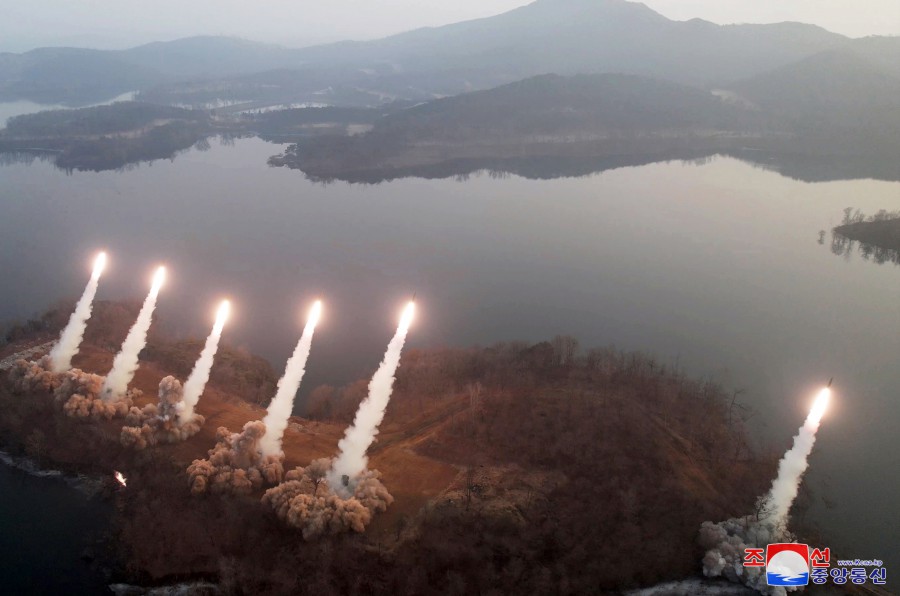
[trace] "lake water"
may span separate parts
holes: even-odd
[[[851,557],[880,558],[900,566],[900,466],[898,462],[900,315],[900,268],[834,256],[817,234],[839,223],[843,207],[900,209],[900,183],[864,180],[806,184],[728,157],[701,164],[674,162],[618,169],[587,177],[537,181],[514,177],[475,176],[466,181],[407,179],[375,186],[310,184],[299,171],[268,168],[266,159],[281,147],[251,138],[121,172],[67,174],[41,162],[0,167],[0,270],[4,279],[0,318],[26,317],[82,290],[96,249],[108,248],[112,260],[98,292],[101,299],[142,298],[156,263],[169,264],[170,278],[160,298],[159,320],[174,333],[206,335],[217,299],[231,297],[235,312],[225,333],[228,340],[266,356],[280,369],[300,334],[306,309],[314,297],[323,296],[326,310],[313,347],[303,394],[319,383],[344,383],[377,366],[404,302],[417,291],[420,311],[410,336],[412,346],[463,346],[515,339],[538,341],[559,334],[577,335],[583,346],[606,345],[649,351],[695,375],[707,375],[743,392],[742,400],[758,411],[752,421],[759,437],[781,452],[803,421],[816,389],[834,375],[836,396],[819,435],[808,481],[837,507],[812,513]]]
[[[95,558],[104,556],[103,548],[96,543],[106,530],[112,510],[109,504],[78,489],[61,477],[41,477],[32,475],[9,465],[4,458],[0,458],[0,521],[2,528],[0,535],[0,580],[4,594],[50,594],[83,595],[103,593],[108,582],[101,572],[85,557],[90,554]]]

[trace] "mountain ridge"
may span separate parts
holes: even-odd
[[[375,40],[338,42],[295,49],[226,37],[199,36],[166,42],[155,42],[124,50],[39,49],[23,54],[0,54],[0,98],[44,99],[53,93],[77,97],[97,89],[115,95],[137,89],[146,90],[165,83],[181,91],[194,91],[199,80],[215,88],[241,87],[242,99],[257,99],[261,88],[281,87],[285,98],[305,102],[312,91],[342,86],[393,98],[420,99],[487,88],[543,73],[569,74],[615,72],[651,76],[704,87],[746,78],[823,51],[853,43],[851,39],[814,25],[791,22],[761,25],[719,25],[702,20],[674,21],[639,3],[620,0],[540,0],[495,16],[409,31]],[[37,66],[52,53],[68,72],[90,71],[92,62],[102,61],[107,77],[87,79],[83,85],[54,85],[54,77]],[[267,80],[254,88],[241,80],[248,75]],[[161,102],[173,95],[160,94]]]

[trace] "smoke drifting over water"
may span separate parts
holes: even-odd
[[[264,456],[276,456],[282,454],[282,440],[284,432],[288,425],[288,421],[293,409],[293,403],[303,377],[311,348],[312,338],[321,313],[321,301],[316,301],[309,314],[305,328],[293,354],[287,362],[284,374],[278,383],[276,394],[268,407],[266,416],[263,421],[266,427],[266,434],[260,439],[260,447]]]
[[[808,466],[808,459],[815,441],[816,434],[830,398],[830,389],[826,387],[819,393],[807,418],[794,439],[792,448],[784,455],[779,464],[778,474],[770,490],[759,502],[758,514],[728,520],[717,524],[709,521],[703,522],[700,529],[699,542],[707,551],[703,559],[703,572],[706,577],[723,576],[735,583],[741,583],[763,594],[781,595],[786,593],[785,588],[768,586],[763,568],[742,566],[746,548],[764,548],[769,543],[792,542],[796,539],[787,529],[789,511],[798,491],[802,477]]]
[[[126,393],[128,385],[132,379],[138,367],[138,358],[140,351],[144,348],[153,313],[155,309],[157,297],[165,278],[165,267],[159,267],[154,275],[151,289],[144,302],[137,319],[128,334],[119,353],[115,356],[112,368],[105,381],[102,393],[103,401],[115,401],[121,399]]]
[[[51,366],[50,370],[55,373],[60,373],[71,368],[71,362],[83,338],[87,322],[92,312],[92,304],[99,284],[99,280],[106,263],[106,254],[102,252],[95,259],[91,277],[87,285],[58,341],[49,354]]]
[[[415,303],[411,301],[404,310],[399,326],[387,349],[383,360],[370,382],[368,395],[360,404],[353,423],[339,443],[339,454],[327,476],[328,483],[334,490],[343,496],[348,496],[353,493],[355,479],[366,469],[368,461],[366,451],[373,441],[383,417],[391,395],[396,371],[399,365],[401,354],[414,313]]]
[[[266,431],[266,426],[260,421],[252,421],[245,424],[241,433],[231,433],[226,427],[218,427],[217,432],[217,442],[214,448],[209,451],[209,458],[195,460],[187,469],[192,493],[199,495],[208,492],[238,494],[248,494],[261,488],[264,484],[273,485],[279,483],[283,478],[283,466],[280,457],[262,455],[259,444]]]
[[[197,404],[209,379],[211,369],[225,323],[230,311],[230,304],[227,300],[222,302],[217,312],[216,321],[200,355],[183,387],[183,398],[179,420],[181,424],[191,423],[195,416],[194,412]]]

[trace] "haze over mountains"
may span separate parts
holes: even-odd
[[[788,65],[827,50],[847,49],[880,68],[900,75],[900,41],[896,38],[850,39],[815,26],[796,23],[721,26],[701,20],[671,21],[640,3],[621,0],[540,0],[501,15],[434,28],[424,28],[374,41],[339,43],[292,49],[221,37],[200,37],[149,44],[118,52],[67,48],[44,48],[20,54],[0,53],[0,100],[24,99],[84,104],[134,90],[151,90],[144,99],[190,103],[191,94],[208,99],[211,88],[235,100],[320,99],[328,103],[362,105],[402,98],[419,100],[491,87],[540,74],[623,73],[651,76],[703,87],[717,87]]]

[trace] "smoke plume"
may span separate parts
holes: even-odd
[[[808,457],[812,450],[821,419],[827,406],[830,395],[830,389],[824,388],[817,397],[813,407],[804,424],[794,438],[792,447],[784,456],[779,463],[778,474],[768,494],[765,498],[764,511],[767,519],[776,527],[786,525],[789,510],[797,494],[802,477],[808,466]]]
[[[52,372],[60,373],[71,368],[71,361],[82,341],[87,322],[91,315],[93,301],[99,284],[99,280],[106,263],[106,254],[101,252],[95,259],[92,275],[87,285],[58,341],[49,354]]]
[[[183,387],[183,398],[179,420],[181,424],[191,424],[195,416],[194,412],[197,404],[209,379],[211,369],[225,322],[226,322],[230,308],[228,300],[222,302],[217,313],[216,321],[198,360]]]
[[[259,448],[260,439],[266,434],[266,425],[260,421],[250,421],[245,424],[241,433],[231,433],[226,427],[218,427],[217,432],[217,442],[214,448],[210,450],[208,459],[195,459],[187,469],[192,493],[198,495],[208,492],[216,493],[247,494],[259,489],[265,484],[274,485],[283,480],[283,466],[280,456],[263,456]]]
[[[53,372],[49,355],[43,357],[37,361],[28,361],[24,359],[17,360],[9,371],[8,377],[15,391],[23,393],[30,392],[40,392],[53,393],[62,381],[62,374]]]
[[[116,401],[125,396],[128,384],[132,379],[138,367],[138,357],[140,352],[146,344],[146,338],[152,319],[158,294],[165,277],[165,268],[160,266],[155,273],[151,289],[144,302],[137,319],[128,334],[119,353],[115,356],[112,368],[107,377],[103,387],[102,397],[106,401]]]
[[[52,372],[50,357],[46,356],[35,362],[18,360],[9,372],[9,376],[15,391],[26,393],[40,392],[53,394],[55,402],[59,404],[67,415],[74,418],[109,419],[126,415],[134,399],[142,394],[139,389],[129,390],[123,398],[116,402],[105,402],[100,397],[100,392],[104,382],[104,376],[88,373],[76,368],[59,373]]]
[[[203,416],[197,415],[186,421],[180,420],[184,391],[182,385],[174,376],[167,376],[159,383],[158,404],[148,404],[143,408],[131,407],[126,419],[126,425],[122,430],[120,440],[124,446],[142,450],[161,443],[173,443],[183,441],[197,433],[205,420]]]
[[[352,495],[357,477],[366,469],[368,461],[366,451],[373,441],[383,417],[391,395],[395,374],[399,364],[402,350],[414,312],[415,304],[411,301],[405,309],[396,333],[389,344],[382,362],[370,382],[367,396],[360,404],[353,423],[339,443],[339,454],[327,476],[328,483],[337,493],[346,496]]]
[[[120,399],[114,402],[106,402],[99,396],[104,383],[104,376],[84,372],[79,369],[71,369],[61,374],[62,381],[54,393],[56,401],[61,404],[65,413],[71,417],[85,419],[90,418],[96,420],[104,419],[108,420],[114,417],[121,417],[127,414],[134,398],[141,395],[140,389],[130,390]]]
[[[804,424],[794,438],[793,445],[779,462],[778,474],[769,492],[758,500],[757,514],[728,520],[717,524],[709,521],[702,523],[698,542],[707,551],[702,561],[704,575],[711,577],[723,576],[735,583],[741,583],[763,594],[782,595],[786,593],[785,588],[768,586],[763,568],[742,566],[746,548],[765,548],[768,543],[791,542],[796,540],[787,528],[789,511],[797,495],[802,477],[808,466],[808,457],[811,452],[821,420],[829,401],[830,389],[824,388],[819,394]],[[790,592],[796,588],[786,588]]]
[[[278,382],[276,394],[268,406],[267,413],[263,421],[266,427],[266,434],[260,439],[260,447],[264,456],[276,456],[282,453],[282,440],[284,432],[288,425],[288,421],[293,409],[293,403],[304,374],[311,347],[312,338],[321,312],[321,302],[317,300],[310,312],[307,322],[301,337],[291,357],[287,362],[284,374]]]
[[[379,472],[366,470],[357,477],[353,492],[345,498],[334,493],[329,486],[326,476],[332,463],[329,458],[314,460],[306,469],[299,467],[285,474],[285,482],[267,490],[262,499],[263,503],[272,507],[279,518],[290,526],[300,529],[304,539],[309,540],[328,534],[342,533],[350,530],[361,533],[371,521],[375,513],[384,511],[393,502],[393,498],[381,482]]]

